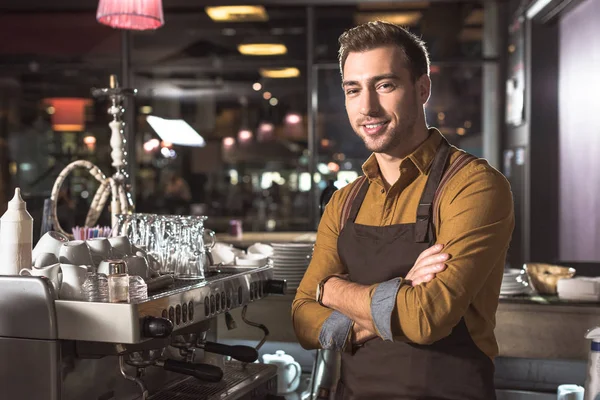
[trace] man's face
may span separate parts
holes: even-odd
[[[418,117],[422,118],[423,106],[429,96],[430,82],[426,74],[413,83],[401,50],[395,46],[385,46],[362,52],[350,52],[346,60],[343,71],[343,87],[345,94],[345,104],[350,122],[354,130],[363,140],[370,151],[380,153],[393,153],[404,140],[410,139]]]

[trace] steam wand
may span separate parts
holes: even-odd
[[[253,322],[246,319],[247,305],[245,305],[242,310],[241,316],[244,323],[251,326],[261,329],[263,331],[264,335],[262,339],[255,348],[258,351],[263,345],[266,341],[268,336],[269,336],[269,331],[267,327],[265,325]]]
[[[119,358],[119,369],[121,374],[124,378],[137,384],[140,388],[142,392],[142,400],[147,400],[149,396],[149,393],[144,384],[141,380],[135,377],[128,375],[125,371],[125,366],[124,355],[119,355],[118,360]]]

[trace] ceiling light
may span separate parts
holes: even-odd
[[[240,5],[238,6],[220,6],[206,7],[205,10],[208,15],[213,21],[220,22],[247,22],[268,21],[268,15],[264,7],[257,5]]]
[[[262,85],[258,82],[257,82],[253,84],[252,88],[256,91],[260,91],[262,89]]]
[[[165,119],[154,116],[149,116],[145,118],[151,126],[162,140],[169,143],[183,146],[200,147],[204,147],[206,143],[203,137],[196,132],[188,123],[180,119]]]
[[[159,28],[164,25],[164,17],[163,13],[162,0],[148,0],[144,1],[130,0],[100,0],[98,5],[96,18],[99,23],[109,26],[113,28],[131,30],[153,30]]]
[[[232,137],[226,137],[224,138],[223,139],[223,146],[226,147],[232,147],[234,144],[235,146],[235,139]]]
[[[282,68],[274,69],[260,68],[259,71],[262,77],[267,78],[294,78],[300,76],[300,72],[298,68],[292,67],[290,68]]]
[[[263,98],[266,100],[269,100],[272,96],[272,94],[271,93],[267,91],[268,92],[264,92],[263,94]]]
[[[420,20],[422,16],[421,12],[415,11],[411,12],[392,12],[370,13],[359,13],[355,14],[355,23],[358,25],[369,22],[379,21],[383,21],[403,26],[413,26],[417,24]]]
[[[253,135],[251,131],[246,129],[245,129],[238,131],[238,137],[241,142],[246,142],[253,138],[252,137]]]
[[[274,97],[269,100],[269,104],[272,106],[276,106],[278,103],[279,102],[277,98]]]
[[[285,122],[289,124],[296,124],[300,123],[302,119],[300,115],[295,113],[289,113],[291,114],[287,114],[285,118]]]
[[[282,55],[287,53],[287,49],[285,45],[280,43],[249,43],[247,44],[242,44],[238,45],[238,51],[242,54],[246,55],[263,56],[278,55]]]

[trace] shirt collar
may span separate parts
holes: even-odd
[[[427,174],[434,158],[441,141],[445,139],[439,131],[435,128],[429,128],[429,137],[401,162],[402,165],[407,161],[412,162],[417,167],[421,174]],[[379,177],[380,173],[378,163],[374,153],[372,153],[362,166],[362,170],[367,178],[372,181]]]

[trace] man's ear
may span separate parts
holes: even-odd
[[[420,102],[424,105],[428,100],[431,94],[431,82],[430,77],[426,74],[424,74],[417,80],[416,85],[417,93],[419,97]]]

